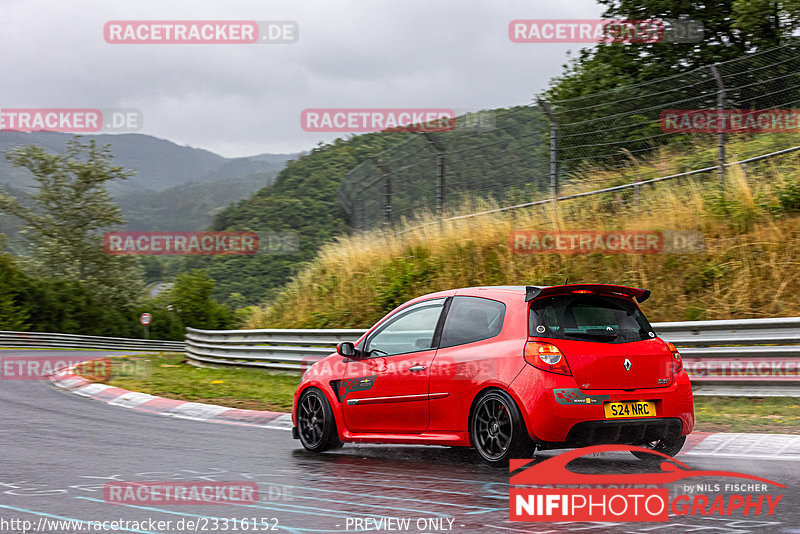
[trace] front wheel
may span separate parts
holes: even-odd
[[[299,399],[297,411],[297,421],[298,433],[301,443],[305,449],[314,452],[321,452],[341,447],[342,443],[339,438],[332,410],[327,399],[320,389],[312,387],[305,391]]]
[[[679,437],[667,438],[647,443],[640,445],[644,448],[663,453],[669,456],[673,457],[678,454],[684,445],[686,440],[686,436],[677,436]],[[648,461],[658,461],[658,456],[639,451],[630,451],[637,459]]]
[[[485,462],[496,467],[506,467],[510,458],[523,457],[532,454],[534,447],[527,433],[522,417],[516,404],[508,394],[499,390],[492,390],[482,395],[476,403],[470,422],[470,436],[472,444]]]

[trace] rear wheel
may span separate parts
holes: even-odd
[[[673,457],[678,454],[684,445],[686,440],[686,436],[677,436],[679,437],[667,438],[652,442],[647,443],[640,445],[644,448],[663,453],[669,456]],[[630,451],[634,456],[641,460],[650,461],[658,461],[658,456],[638,451]]]
[[[498,390],[492,390],[482,395],[478,400],[475,405],[470,422],[470,436],[472,444],[485,462],[492,466],[501,467],[507,466],[510,458],[519,458],[532,454],[534,446],[528,435],[518,408],[512,398],[505,392]]]
[[[327,399],[321,390],[313,387],[306,390],[299,399],[297,411],[297,421],[298,433],[301,443],[305,449],[314,452],[319,452],[339,448],[342,444],[339,438],[332,410]]]

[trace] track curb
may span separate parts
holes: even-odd
[[[48,377],[54,386],[79,395],[101,401],[108,404],[160,415],[192,420],[282,430],[291,430],[292,426],[291,414],[276,412],[240,409],[208,404],[177,400],[127,390],[104,384],[94,383],[74,373],[74,365],[57,371]]]

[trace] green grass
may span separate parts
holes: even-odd
[[[143,376],[138,372],[125,374],[134,376],[122,376],[113,372],[111,378],[100,382],[125,389],[175,399],[213,404],[243,409],[261,410],[287,412],[291,410],[293,393],[299,381],[299,376],[272,373],[255,369],[228,368],[224,369],[199,368],[185,363],[185,357],[181,354],[147,354],[149,355],[116,357],[110,358],[115,364],[126,361],[133,369],[150,368],[152,371],[149,377]],[[144,366],[145,360],[150,360],[150,364]]]
[[[115,372],[109,380],[101,380],[106,384],[130,390],[176,399],[247,409],[290,412],[293,393],[299,381],[299,376],[271,373],[263,370],[234,368],[216,369],[199,368],[185,363],[185,356],[178,354],[149,354],[111,358],[114,363],[128,362],[133,369],[149,367],[153,372],[148,376],[122,376]],[[696,432],[731,432],[800,433],[800,399],[783,397],[715,397],[695,396]],[[140,373],[124,373],[128,375],[136,375]],[[146,360],[151,362],[144,366]]]
[[[715,397],[695,396],[696,431],[707,432],[789,433],[794,434],[800,433],[800,399],[792,397],[766,397],[762,398],[744,397]]]

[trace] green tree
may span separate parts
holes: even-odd
[[[211,298],[214,287],[214,281],[206,270],[195,269],[191,271],[179,274],[176,278],[174,286],[165,294],[165,298],[170,304],[180,319],[183,326],[207,329],[224,329],[230,327],[234,322],[234,313],[228,306],[220,304]]]
[[[655,42],[651,43],[601,43],[591,48],[584,48],[564,66],[564,73],[552,81],[546,97],[553,100],[573,98],[620,86],[629,85],[686,72],[707,65],[736,58],[763,48],[781,45],[790,39],[800,20],[800,0],[777,2],[766,0],[722,0],[711,2],[672,0],[597,0],[605,9],[603,18],[638,20],[655,18],[662,19],[684,18],[700,21],[704,24],[704,38],[698,43]]]
[[[106,182],[117,179],[126,179],[131,173],[111,164],[112,156],[109,145],[99,149],[94,142],[82,143],[79,136],[67,141],[66,154],[52,154],[37,146],[22,146],[11,151],[6,157],[17,167],[27,169],[38,184],[31,196],[34,206],[28,207],[0,190],[0,209],[21,218],[27,224],[25,233],[31,244],[31,254],[27,261],[28,271],[35,276],[82,282],[95,294],[102,305],[114,307],[130,305],[141,297],[143,288],[141,270],[134,258],[113,256],[106,253],[102,247],[103,232],[123,223],[119,209],[106,189]]]
[[[18,331],[27,329],[27,321],[29,317],[21,300],[20,289],[24,284],[24,274],[19,271],[12,257],[4,253],[0,253],[0,330],[7,330]]]

